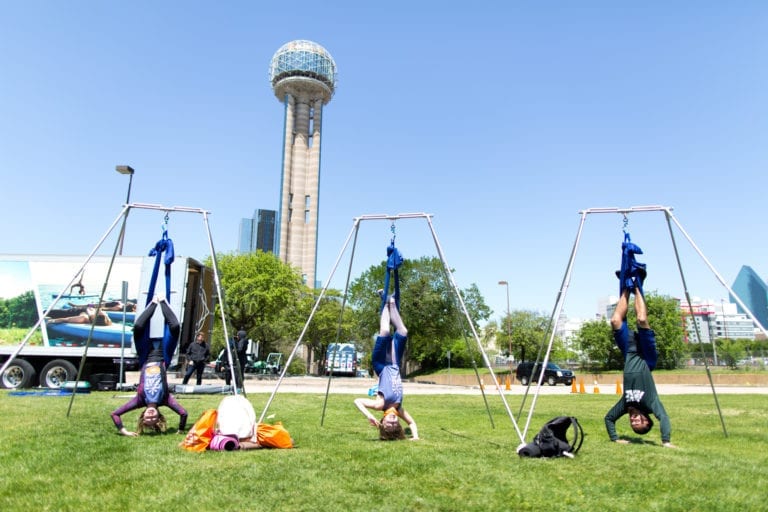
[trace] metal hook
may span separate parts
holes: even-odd
[[[390,228],[392,234],[392,238],[391,241],[394,246],[394,243],[396,235],[396,226],[394,221],[393,221]]]
[[[626,214],[627,213],[623,214],[623,227],[622,229],[625,234],[627,233],[628,222],[628,218]]]
[[[164,217],[164,221],[161,227],[163,233],[167,233],[167,229],[169,220],[169,214],[166,210],[166,213]]]

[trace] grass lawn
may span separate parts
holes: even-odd
[[[518,441],[500,398],[491,392],[487,396],[496,427],[492,428],[482,397],[462,395],[407,395],[405,404],[420,426],[421,442],[381,442],[352,404],[354,396],[330,394],[322,427],[323,394],[278,393],[270,408],[274,421],[282,421],[297,443],[296,449],[192,453],[178,448],[177,417],[167,409],[172,434],[131,438],[118,436],[108,414],[130,397],[128,392],[96,392],[77,396],[68,418],[69,397],[28,395],[16,396],[0,390],[0,467],[0,511],[53,510],[57,511],[106,510],[272,510],[305,511],[371,510],[375,511],[564,510],[758,511],[768,509],[768,395],[719,395],[729,436],[725,438],[711,394],[662,396],[672,420],[674,449],[661,448],[658,428],[634,444],[622,445],[608,442],[602,418],[616,400],[615,394],[539,396],[528,441],[547,419],[563,414],[579,417],[587,437],[576,459],[520,459],[515,452]],[[179,395],[193,422],[204,409],[217,407],[221,395]],[[249,394],[258,416],[270,394]],[[621,420],[619,434],[631,433],[625,420]],[[514,397],[507,397],[513,412],[520,406]],[[132,429],[138,413],[125,415]]]

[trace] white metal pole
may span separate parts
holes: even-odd
[[[292,360],[300,345],[311,321],[335,273],[341,259],[351,239],[357,228],[358,220],[356,219],[339,254],[323,287],[312,309],[303,329],[298,338],[288,359],[268,400],[267,401],[258,421],[260,423],[263,421],[272,402]]]
[[[560,289],[558,293],[554,309],[551,317],[549,326],[550,336],[542,365],[537,385],[525,425],[523,433],[523,443],[527,434],[540,390],[541,389],[546,366],[549,362],[549,358],[555,335],[555,321],[560,316],[570,282],[577,253],[585,223],[589,211],[582,211],[580,220],[575,239]],[[520,414],[522,414],[522,410],[529,390],[531,385],[530,379],[521,403]]]

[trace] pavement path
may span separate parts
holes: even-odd
[[[338,377],[329,378],[312,376],[286,377],[280,381],[278,377],[268,378],[257,378],[252,375],[248,375],[245,383],[246,393],[271,393],[277,388],[279,393],[351,394],[364,396],[368,394],[368,390],[377,384],[377,380],[372,378]],[[404,392],[408,395],[447,394],[472,395],[480,395],[484,391],[486,395],[499,394],[499,389],[494,385],[485,385],[482,391],[478,385],[470,386],[447,385],[415,382],[407,380],[404,383]],[[712,394],[712,388],[708,385],[674,384],[657,384],[659,395],[692,394]],[[768,394],[768,386],[714,386],[717,394]],[[539,395],[563,395],[572,393],[572,387],[563,385],[551,386],[543,385],[539,391]],[[585,386],[585,393],[594,393],[597,388],[601,394],[616,394],[616,385],[601,384]],[[499,387],[505,395],[524,395],[526,387],[513,383],[507,391],[504,384]],[[219,387],[224,385],[224,381],[218,378],[203,380],[203,389],[207,387]],[[131,372],[126,375],[127,384],[138,382],[138,372]],[[181,379],[170,375],[169,384],[181,384]],[[536,393],[536,386],[530,386],[529,394]]]

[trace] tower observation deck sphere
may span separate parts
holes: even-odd
[[[286,93],[295,94],[302,91],[314,96],[318,95],[323,99],[323,104],[327,104],[334,94],[336,86],[336,64],[329,52],[317,43],[305,40],[294,40],[282,46],[273,56],[270,65],[269,78],[276,97],[282,101]]]

